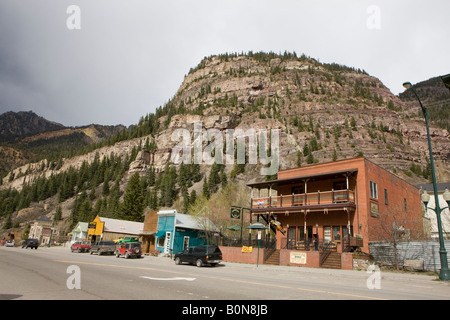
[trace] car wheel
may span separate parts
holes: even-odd
[[[91,256],[93,253],[93,251],[90,251]]]
[[[120,253],[118,250],[116,253],[116,257],[119,258],[120,257]]]
[[[130,256],[129,252],[126,252],[125,254],[125,258],[128,259],[130,258]]]
[[[196,262],[196,266],[198,267],[202,267],[203,265],[203,263],[201,259],[197,259]]]
[[[175,263],[176,265],[180,265],[182,263],[180,258],[178,257],[175,258]]]

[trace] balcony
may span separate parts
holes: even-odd
[[[305,207],[305,209],[317,207],[317,208],[338,207],[348,206],[348,204],[355,205],[355,195],[354,191],[348,189],[342,190],[320,191],[308,193],[285,195],[256,198],[251,198],[251,206],[252,210],[265,209],[269,208],[274,209],[281,209],[286,208],[295,209],[299,207]]]

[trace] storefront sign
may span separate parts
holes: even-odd
[[[379,216],[379,212],[378,203],[374,202],[371,201],[370,204],[370,213],[372,217],[377,217]]]
[[[242,253],[252,253],[252,246],[246,247],[248,246],[243,246],[242,249]]]
[[[230,210],[230,217],[233,219],[240,219],[241,217],[241,208],[235,207],[231,207]]]
[[[306,264],[306,261],[307,253],[303,252],[290,252],[290,263],[301,264]]]

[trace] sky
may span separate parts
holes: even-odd
[[[47,119],[68,126],[81,126],[93,123],[105,125],[136,125],[140,117],[153,112],[173,97],[190,69],[195,67],[204,57],[216,54],[254,51],[295,52],[299,55],[304,54],[325,63],[337,63],[361,69],[378,78],[396,95],[403,91],[402,83],[408,81],[415,83],[437,76],[450,73],[450,18],[450,0],[417,1],[341,0],[146,0],[0,0],[0,114],[9,111],[32,111]]]

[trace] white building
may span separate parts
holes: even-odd
[[[433,239],[439,239],[438,229],[437,218],[436,214],[434,210],[436,206],[435,201],[433,186],[432,184],[428,184],[424,185],[418,185],[417,187],[421,189],[423,193],[426,191],[430,197],[427,207],[426,211],[423,205],[424,213],[424,234],[427,235]],[[450,212],[448,207],[448,203],[444,199],[443,195],[445,191],[450,189],[450,182],[445,183],[441,183],[437,184],[438,191],[439,205],[441,209],[441,220],[444,239],[450,239]]]

